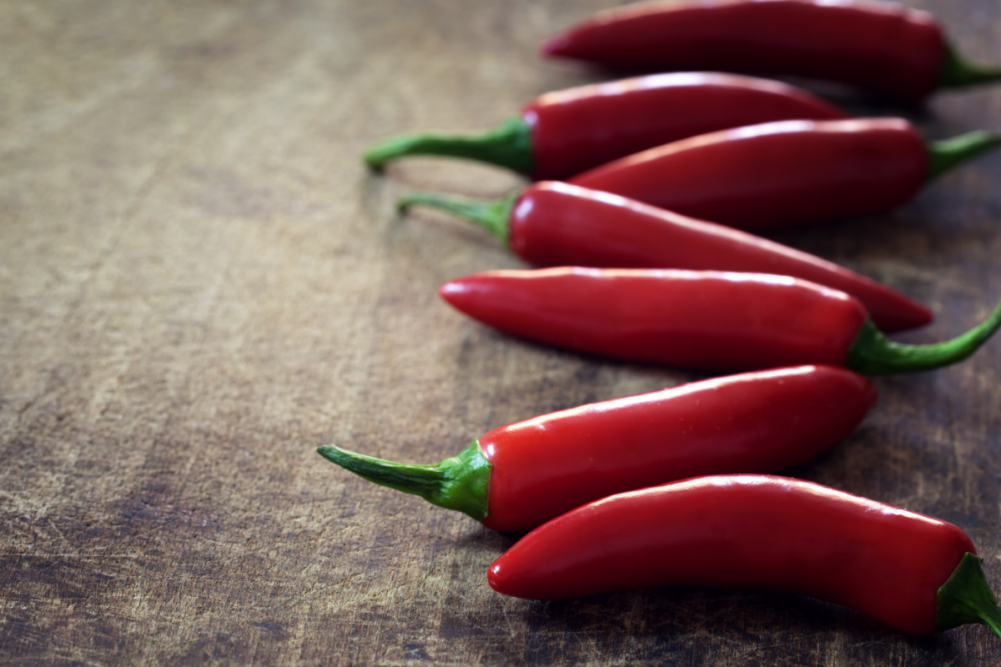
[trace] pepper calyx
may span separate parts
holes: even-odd
[[[958,362],[970,356],[990,338],[1001,325],[1001,302],[982,323],[963,334],[943,342],[921,345],[902,344],[889,339],[867,318],[848,351],[844,366],[866,375],[881,375],[932,370]]]
[[[938,86],[944,88],[954,88],[980,84],[1001,80],[1001,69],[979,65],[971,62],[961,55],[951,43],[946,41],[944,45],[942,62],[938,80]]]
[[[400,157],[422,155],[446,156],[469,159],[507,168],[522,174],[530,174],[534,165],[531,136],[531,126],[520,117],[512,117],[494,128],[479,135],[465,136],[428,133],[407,134],[392,137],[371,147],[362,154],[362,158],[370,168],[378,170],[383,168],[387,163]]]
[[[956,166],[992,149],[1001,144],[1001,137],[986,131],[974,131],[952,138],[928,143],[928,160],[927,180],[932,180]]]
[[[938,602],[935,621],[936,630],[940,632],[969,623],[980,623],[985,625],[997,636],[1001,639],[1001,611],[996,598],[987,581],[982,568],[983,559],[967,552],[948,580],[937,591]]]
[[[405,213],[412,205],[422,205],[450,213],[484,228],[501,241],[504,245],[508,245],[510,237],[510,217],[520,193],[516,192],[499,200],[487,202],[423,192],[417,192],[401,197],[397,202],[398,212]]]
[[[317,452],[328,460],[371,482],[407,493],[415,494],[440,507],[460,511],[477,520],[487,518],[489,482],[492,465],[484,456],[478,442],[474,442],[457,455],[444,460],[435,466],[396,463],[352,452],[333,445],[327,445],[317,448]]]

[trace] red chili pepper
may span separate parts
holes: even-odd
[[[713,379],[646,394],[582,406],[498,428],[473,442],[464,452],[435,466],[395,464],[326,445],[317,449],[325,458],[371,481],[423,497],[436,505],[465,512],[491,529],[503,531],[525,531],[585,503],[623,491],[702,474],[730,472],[769,472],[784,469],[812,458],[850,434],[876,401],[876,389],[864,378],[844,369],[822,366],[805,366]]]
[[[715,73],[681,73],[648,76],[575,88],[546,94],[527,105],[519,116],[482,135],[468,137],[427,134],[400,135],[383,142],[366,151],[363,156],[368,165],[376,169],[399,157],[417,155],[443,155],[477,160],[509,168],[537,179],[565,178],[622,157],[669,142],[722,129],[786,119],[845,119],[844,112],[805,92],[788,85],[762,79]]]
[[[880,330],[891,332],[921,326],[932,321],[932,312],[894,290],[818,257],[727,227],[690,218],[621,197],[559,182],[544,182],[530,186],[520,194],[496,202],[486,203],[425,193],[414,193],[399,200],[400,209],[419,203],[451,212],[486,227],[525,261],[538,266],[579,266],[633,268],[669,268],[771,273],[793,276],[838,289],[859,298]]]
[[[532,599],[566,599],[626,589],[679,585],[773,590],[800,594],[852,607],[907,633],[926,634],[973,622],[982,622],[1001,638],[1001,612],[985,578],[972,540],[955,525],[808,482],[772,476],[737,475],[697,478],[609,497],[571,511],[531,532],[495,561],[488,571],[488,582],[498,593]]]
[[[967,358],[1001,326],[1001,303],[982,324],[955,339],[931,345],[904,345],[889,340],[873,325],[861,303],[849,294],[790,277],[765,274],[565,267],[550,269],[497,271],[478,274],[448,282],[440,290],[440,295],[459,311],[505,332],[559,346],[612,357],[655,362],[703,370],[749,370],[806,363],[843,365],[866,374],[884,374],[930,370]]]
[[[728,2],[644,3],[604,11],[547,41],[541,48],[544,55],[566,57],[609,66],[662,71],[696,69],[762,72],[803,76],[839,82],[908,100],[920,100],[938,87],[958,87],[999,80],[1001,72],[966,62],[944,39],[941,28],[930,14],[894,3],[815,0],[737,0]]]
[[[880,212],[901,204],[915,195],[925,182],[957,164],[998,145],[999,138],[986,132],[975,132],[927,146],[911,125],[901,118],[840,121],[788,121],[725,130],[668,144],[599,167],[569,180],[574,184],[619,195],[687,215],[748,230],[762,230]]]

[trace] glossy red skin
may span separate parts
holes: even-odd
[[[656,362],[686,368],[716,371],[755,370],[809,363],[842,365],[867,316],[864,306],[845,293],[786,276],[740,273],[566,267],[549,269],[486,272],[447,282],[439,294],[458,310],[506,333],[576,350],[625,359]]]
[[[881,212],[903,203],[915,195],[927,179],[929,160],[927,146],[909,123],[899,118],[844,121],[788,121],[727,130],[679,141],[618,160],[570,179],[572,184],[617,194],[676,212],[746,230],[765,230]]]
[[[544,182],[528,187],[513,207],[510,222],[509,246],[526,261],[537,266],[584,266],[630,268],[667,268],[768,273],[793,276],[843,291],[859,299],[881,331],[892,332],[925,325],[934,319],[929,310],[888,287],[818,257],[727,227],[687,217],[614,195],[558,182]]]
[[[565,599],[627,589],[677,585],[769,590],[802,594],[854,608],[908,633],[925,634],[936,632],[937,589],[947,581],[966,552],[977,554],[971,539],[952,524],[808,482],[772,476],[739,475],[697,478],[614,496],[585,505],[546,524],[524,537],[488,569],[489,584],[500,593],[531,599]]]
[[[775,81],[718,73],[679,73],[654,75],[584,86],[541,96],[523,109],[522,116],[532,129],[533,179],[563,179],[625,156],[670,142],[718,130],[787,119],[829,120],[847,118],[842,111],[803,91]]]
[[[889,2],[840,2],[801,0],[739,0],[731,2],[643,3],[602,12],[544,43],[543,54],[561,56],[612,66],[662,71],[700,69],[798,75],[844,83],[914,102],[934,91],[944,57],[944,37],[932,15]]]
[[[526,531],[579,506],[613,494],[698,475],[738,472],[773,472],[807,461],[849,435],[876,402],[876,390],[868,380],[850,371],[828,366],[802,366],[702,381],[647,394],[587,405],[495,429],[478,440],[485,457],[492,463],[485,527],[503,531]]]

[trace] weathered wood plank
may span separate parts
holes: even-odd
[[[459,316],[436,298],[437,285],[457,275],[520,264],[481,232],[428,212],[400,220],[391,206],[396,195],[416,187],[496,197],[521,181],[498,170],[424,158],[402,162],[381,176],[366,173],[356,156],[369,143],[397,132],[430,128],[464,131],[490,127],[542,92],[595,79],[596,74],[573,64],[541,62],[533,53],[539,39],[603,6],[595,0],[292,2],[77,2],[0,4],[0,373],[0,662],[20,664],[512,664],[987,665],[1001,657],[999,643],[980,627],[913,639],[842,608],[790,595],[685,589],[637,591],[551,605],[501,598],[486,586],[485,568],[514,541],[414,498],[367,484],[323,462],[312,449],[327,442],[406,462],[436,462],[495,426],[560,408],[694,380],[692,374],[557,351],[499,335]],[[966,365],[931,374],[878,380],[882,403],[855,436],[793,474],[950,520],[971,533],[985,557],[988,579],[1000,590],[1001,413],[997,407],[1001,344],[992,344]],[[871,275],[934,307],[940,321],[909,339],[934,340],[959,332],[984,315],[1000,293],[1001,156],[995,154],[948,175],[907,206],[882,216],[784,234],[780,239]],[[989,0],[911,1],[938,14],[967,54],[1000,63],[1001,8]],[[934,137],[1000,124],[1001,88],[940,95],[923,110],[904,110]],[[899,113],[867,101],[842,100],[856,113]]]

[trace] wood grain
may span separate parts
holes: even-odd
[[[500,335],[461,317],[436,298],[436,287],[452,276],[520,264],[485,234],[429,212],[401,220],[392,210],[395,196],[416,187],[488,197],[500,195],[521,181],[499,170],[442,160],[412,159],[373,176],[360,165],[359,151],[390,134],[418,129],[479,130],[505,119],[538,93],[597,79],[586,67],[538,60],[533,51],[541,38],[604,6],[596,0],[404,0],[180,1],[71,0],[59,3],[0,3],[0,573],[0,661],[9,664],[638,665],[989,665],[1001,659],[1001,644],[980,626],[913,638],[839,607],[795,596],[695,589],[643,590],[550,605],[503,598],[487,587],[485,569],[515,538],[485,530],[467,518],[352,477],[322,461],[313,448],[329,442],[404,462],[436,462],[491,428],[556,409],[686,382],[696,375],[553,350]],[[953,521],[974,536],[995,591],[1001,589],[1001,411],[998,407],[1001,343],[994,342],[964,365],[934,373],[878,380],[881,404],[853,437],[792,474]],[[784,234],[779,239],[878,278],[934,308],[939,322],[905,338],[929,342],[960,332],[987,313],[1001,293],[1001,155],[991,155],[944,177],[909,205],[886,215]],[[1001,129],[1001,88],[939,95],[923,109],[903,109],[933,138],[979,128]],[[1001,64],[1001,9],[994,0],[909,1],[937,13],[966,54]],[[835,96],[857,113],[888,115],[902,110]]]

